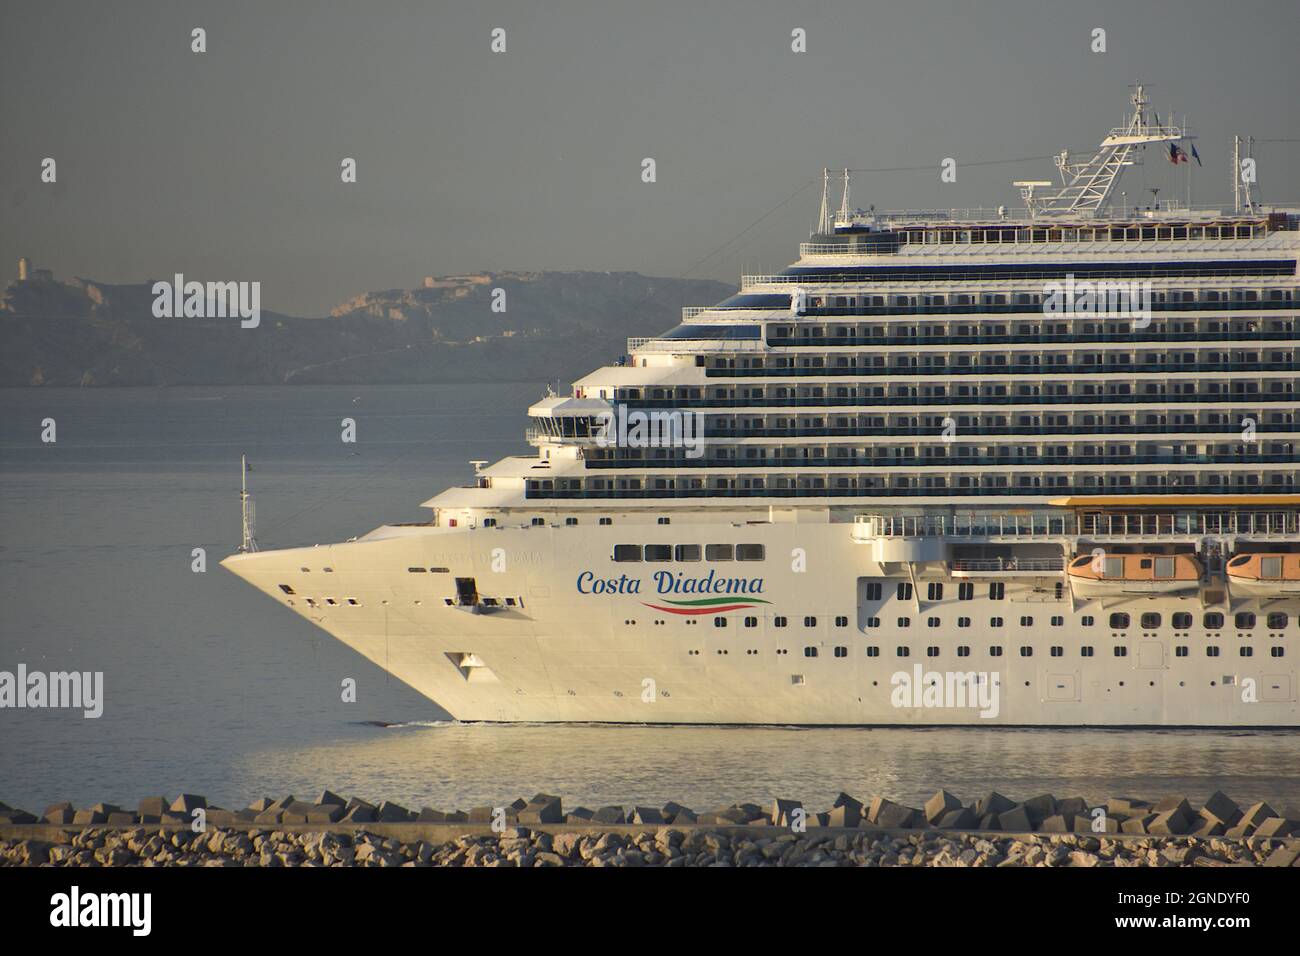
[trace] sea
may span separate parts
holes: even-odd
[[[525,453],[526,406],[546,393],[541,383],[488,383],[469,386],[322,386],[0,390],[0,670],[103,671],[103,714],[94,720],[72,710],[0,709],[0,801],[39,813],[51,802],[135,804],[144,795],[204,794],[213,805],[237,808],[263,796],[313,798],[321,791],[444,809],[496,806],[543,791],[562,796],[566,806],[661,805],[670,799],[699,810],[781,797],[826,809],[842,790],[861,799],[877,794],[914,805],[943,787],[970,802],[994,789],[1016,800],[1043,793],[1100,800],[1113,796],[1204,798],[1218,789],[1242,803],[1265,799],[1278,810],[1300,808],[1300,732],[1275,731],[850,728],[463,724],[374,665],[225,572],[217,563],[240,543],[240,458],[248,456],[258,541],[264,549],[344,540],[387,522],[424,520],[421,503],[448,486],[472,481],[472,461]],[[345,676],[357,680],[357,701],[345,704],[338,689]],[[350,418],[356,441],[342,441]]]

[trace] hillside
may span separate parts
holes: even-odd
[[[258,328],[243,329],[237,318],[154,318],[152,282],[117,286],[81,278],[65,283],[46,276],[9,284],[0,300],[0,386],[122,386],[131,385],[405,383],[572,379],[624,353],[626,337],[657,334],[677,324],[682,306],[712,304],[735,290],[716,281],[653,278],[634,273],[556,272],[502,272],[428,279],[420,289],[367,292],[338,305],[327,317],[307,318],[262,311]],[[505,312],[492,311],[493,289],[505,290]]]

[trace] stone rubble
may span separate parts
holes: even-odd
[[[969,805],[942,789],[917,810],[877,797],[863,803],[842,792],[828,812],[806,812],[799,801],[777,797],[767,809],[748,802],[698,814],[678,803],[655,806],[577,808],[565,814],[560,797],[543,794],[496,808],[479,806],[468,811],[410,810],[388,800],[374,805],[358,798],[348,800],[326,790],[314,801],[263,798],[236,812],[211,806],[199,795],[145,798],[134,812],[106,803],[79,810],[68,803],[52,804],[40,818],[0,803],[0,866],[612,866],[1211,867],[1237,866],[1300,867],[1300,819],[1259,802],[1244,810],[1223,793],[1214,793],[1198,811],[1184,796],[1150,801],[1115,797],[1101,805],[1044,794],[1018,803],[994,792]],[[203,832],[192,830],[196,810],[207,817]]]

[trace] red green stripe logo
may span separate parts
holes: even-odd
[[[761,604],[770,604],[771,602],[761,599],[749,599],[739,604],[734,598],[707,598],[685,601],[664,600],[667,606],[642,602],[644,606],[663,612],[681,615],[700,615],[714,613],[720,613],[751,608]]]

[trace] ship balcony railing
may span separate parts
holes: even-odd
[[[956,559],[949,562],[950,570],[957,572],[989,572],[1060,571],[1064,569],[1064,557],[1028,558],[1013,556],[1005,559],[992,558],[970,559]]]
[[[1092,271],[1084,271],[1091,263],[1079,263],[1077,273],[1072,273],[1069,267],[996,271],[960,271],[945,269],[941,271],[900,271],[895,267],[877,267],[878,275],[871,272],[828,272],[809,274],[742,274],[740,289],[742,293],[758,285],[822,286],[850,284],[857,287],[870,282],[884,294],[895,294],[887,287],[917,282],[966,282],[979,289],[990,283],[1006,282],[1035,283],[1064,279],[1071,274],[1079,281],[1174,279],[1191,282],[1213,279],[1220,285],[1245,284],[1254,286],[1264,277],[1294,277],[1294,260],[1267,258],[1235,265],[1206,266],[1192,261],[1185,266],[1158,268],[1117,262]],[[819,292],[816,295],[834,295],[847,293]],[[909,294],[908,290],[902,289],[896,294]]]
[[[853,536],[859,539],[888,537],[1005,538],[1132,538],[1191,537],[1205,535],[1224,535],[1262,537],[1290,537],[1300,535],[1300,511],[1236,511],[1227,510],[1156,514],[1103,513],[1071,515],[979,514],[901,515],[856,515]]]

